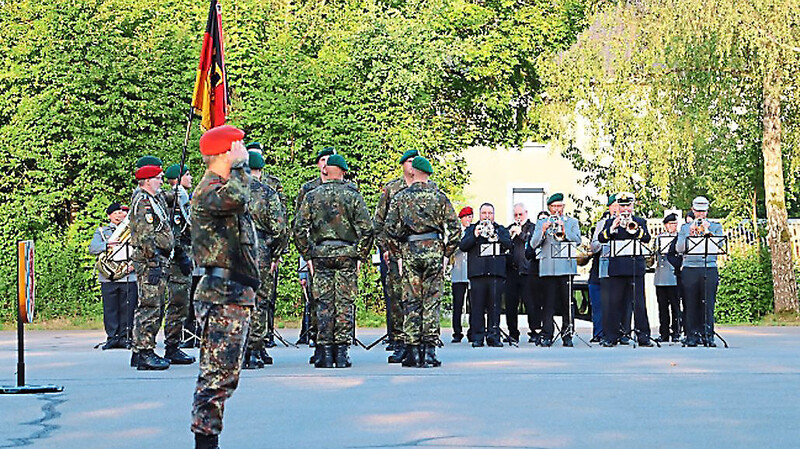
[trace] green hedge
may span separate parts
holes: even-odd
[[[715,317],[717,322],[721,324],[742,323],[756,323],[765,315],[773,311],[773,287],[769,251],[765,248],[761,249],[754,247],[732,253],[728,260],[721,267],[719,271],[720,281],[716,300]]]

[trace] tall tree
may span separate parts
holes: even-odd
[[[609,190],[640,185],[650,206],[686,205],[686,186],[707,187],[710,192],[729,199],[738,196],[738,201],[722,201],[733,214],[742,214],[759,178],[763,181],[764,203],[769,225],[768,243],[771,250],[776,312],[799,310],[788,229],[785,173],[789,174],[792,186],[797,175],[795,164],[783,164],[783,158],[797,154],[797,81],[793,76],[800,66],[800,3],[793,0],[756,0],[742,3],[731,0],[657,0],[650,2],[626,2],[607,6],[570,51],[546,62],[549,75],[546,89],[554,101],[545,110],[555,131],[577,138],[576,127],[586,123],[590,158],[571,152],[576,164],[611,176]],[[735,178],[746,178],[751,187],[737,193]],[[580,114],[584,119],[564,122],[563,113]],[[782,113],[781,104],[788,104],[789,114]],[[610,148],[612,157],[598,157]],[[578,67],[565,74],[564,66]],[[689,182],[675,183],[682,178]]]

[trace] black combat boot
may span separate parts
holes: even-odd
[[[334,368],[334,349],[333,345],[318,345],[320,348],[320,352],[318,357],[314,364],[316,368]]]
[[[265,365],[272,365],[273,363],[273,359],[268,353],[266,349],[267,348],[263,348],[259,350],[258,351],[258,355],[264,364]]]
[[[398,343],[399,345],[401,343],[395,340],[389,340],[387,345],[386,346],[385,350],[391,352],[396,351],[397,347]]]
[[[407,367],[420,367],[424,366],[424,357],[420,352],[420,345],[407,345],[406,350],[406,355],[402,363],[402,366]]]
[[[169,361],[159,356],[151,349],[138,353],[137,370],[164,370],[168,369],[170,365]]]
[[[435,345],[429,343],[424,345],[423,344],[424,352],[424,367],[441,367],[441,362],[436,356],[435,349]]]
[[[314,347],[314,352],[312,356],[311,356],[309,360],[309,364],[315,364],[317,360],[321,357],[322,351],[322,347],[321,345],[317,345],[315,346]]]
[[[208,435],[197,433],[195,435],[195,449],[219,449],[218,442],[218,435]]]
[[[388,357],[388,363],[392,364],[395,363],[402,363],[405,357],[406,353],[406,345],[403,343],[397,342],[395,350],[393,354]]]
[[[257,350],[252,350],[248,348],[245,351],[243,365],[243,369],[260,369],[264,367],[263,361],[260,358]]]
[[[171,345],[166,347],[165,353],[165,357],[171,364],[180,365],[186,365],[193,364],[196,360],[194,356],[191,356],[185,353],[176,345]]]
[[[348,351],[349,345],[343,344],[334,345],[335,351],[335,364],[336,368],[348,368],[352,366],[352,364],[349,358]]]

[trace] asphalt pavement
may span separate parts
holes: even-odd
[[[278,347],[270,351],[276,364],[261,370],[244,371],[238,390],[226,405],[221,448],[618,448],[649,447],[686,448],[800,448],[800,327],[722,327],[718,329],[731,348],[682,348],[678,343],[650,348],[588,346],[577,340],[575,348],[540,348],[523,342],[520,347],[472,348],[467,343],[447,344],[439,352],[443,367],[418,370],[385,363],[388,354],[380,344],[369,352],[357,347],[351,351],[352,369],[315,369],[308,364],[309,348]],[[104,337],[100,331],[31,331],[26,334],[26,383],[64,385],[62,394],[0,395],[0,448],[17,447],[56,448],[191,448],[190,411],[198,365],[176,366],[162,372],[138,371],[129,367],[129,351],[92,349]],[[0,332],[0,385],[14,385],[17,356],[15,331]],[[358,337],[367,344],[381,336],[378,329],[359,329]],[[289,328],[282,333],[293,340],[298,330]],[[586,330],[579,330],[586,340],[590,336]]]

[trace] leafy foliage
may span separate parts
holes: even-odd
[[[716,298],[715,315],[716,321],[721,324],[742,323],[756,323],[763,316],[773,311],[773,297],[772,278],[768,251],[754,246],[732,254],[719,270],[719,286]]]
[[[437,183],[450,194],[458,192],[468,176],[459,150],[473,143],[517,146],[540,131],[533,112],[541,87],[536,61],[541,52],[568,46],[583,25],[591,0],[538,0],[473,2],[464,0],[378,0],[323,2],[272,0],[232,0],[222,2],[228,76],[233,104],[228,121],[246,130],[248,138],[265,144],[270,170],[282,179],[290,200],[302,183],[316,175],[312,155],[324,145],[334,144],[346,157],[352,169],[349,174],[374,208],[382,183],[398,175],[397,156],[406,149],[417,148],[432,160]],[[184,140],[185,124],[208,5],[204,1],[172,0],[145,5],[132,0],[88,0],[83,2],[16,0],[5,2],[0,20],[0,91],[0,168],[6,175],[0,178],[0,243],[8,248],[18,239],[64,239],[64,255],[43,244],[38,273],[40,304],[75,302],[53,314],[83,314],[90,310],[82,301],[97,302],[98,291],[85,283],[86,276],[61,277],[67,260],[86,269],[83,251],[95,228],[106,220],[102,210],[112,201],[129,201],[134,161],[143,154],[159,155],[167,164],[178,161]],[[278,314],[298,317],[303,297],[295,281],[297,256],[292,248],[281,269]],[[379,289],[374,272],[367,270],[360,301],[365,311],[380,313]],[[0,254],[0,295],[14,298],[13,260],[8,252]],[[199,129],[191,127],[188,164],[198,180],[201,162],[197,149]],[[0,311],[0,321],[11,318],[12,302],[7,300]]]

